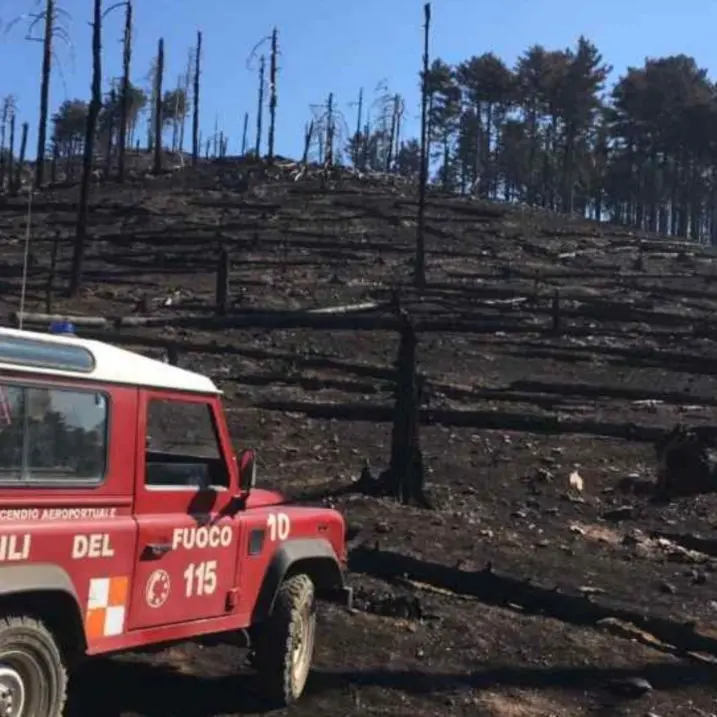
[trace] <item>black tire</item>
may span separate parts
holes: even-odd
[[[43,623],[31,617],[19,615],[0,618],[0,716],[7,713],[5,701],[15,699],[15,709],[9,713],[15,717],[61,717],[66,702],[68,677],[66,667],[59,648],[53,636]],[[22,690],[24,690],[24,705],[18,709],[17,700],[22,699]]]
[[[281,707],[290,705],[300,697],[304,689],[310,669],[313,655],[316,626],[316,609],[314,584],[306,574],[298,574],[286,580],[279,589],[272,613],[266,622],[260,626],[255,640],[252,664],[259,674],[263,695],[272,706]]]

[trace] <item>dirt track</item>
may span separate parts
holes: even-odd
[[[419,355],[428,395],[422,439],[438,510],[427,513],[356,495],[335,500],[368,546],[352,562],[358,610],[351,614],[328,607],[322,614],[320,646],[308,693],[293,715],[486,715],[498,717],[561,715],[703,715],[717,712],[716,671],[708,658],[691,658],[683,652],[717,644],[711,625],[717,615],[715,496],[684,499],[664,507],[624,490],[625,477],[651,479],[655,457],[650,438],[679,421],[710,427],[717,402],[717,269],[712,255],[701,249],[553,216],[434,196],[428,209],[429,288],[422,298],[404,290],[404,303],[431,331],[421,333]],[[179,347],[180,365],[210,373],[225,390],[235,443],[259,449],[262,480],[307,500],[355,479],[366,457],[378,469],[389,458],[391,371],[398,340],[393,330],[214,328],[178,323],[179,318],[212,314],[216,241],[223,240],[232,251],[233,314],[253,308],[309,308],[390,299],[389,289],[410,272],[415,226],[411,192],[400,184],[345,179],[326,191],[315,178],[296,181],[284,173],[242,186],[245,170],[230,164],[96,191],[85,291],[79,301],[56,299],[54,309],[109,316],[146,314],[168,317],[167,327],[113,330],[110,338],[151,353],[170,341]],[[189,645],[154,655],[119,658],[90,664],[73,691],[73,714],[202,717],[259,713],[249,674],[236,676],[242,655],[232,648]],[[35,198],[35,227],[27,309],[42,310],[53,231],[71,235],[75,190],[57,190]],[[0,310],[17,309],[24,207],[18,202],[0,208],[0,228],[6,260],[0,270]],[[648,612],[664,621],[639,627],[597,615],[604,608],[622,616]],[[630,676],[644,677],[654,689],[641,697],[625,696]],[[512,575],[536,587],[501,595]],[[582,493],[570,488],[569,475],[577,470],[585,482]],[[561,306],[559,331],[552,330],[555,289]],[[543,596],[556,584],[568,602]],[[60,281],[69,262],[69,245],[62,257]],[[491,562],[497,579],[478,572]],[[697,640],[681,623],[696,622]]]

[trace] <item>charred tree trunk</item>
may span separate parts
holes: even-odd
[[[424,491],[424,468],[419,436],[419,413],[421,400],[416,368],[416,354],[417,338],[414,326],[408,317],[404,316],[397,362],[396,395],[394,422],[392,432],[390,465],[383,479],[390,493],[403,503],[430,507]]]
[[[334,146],[334,116],[333,93],[330,93],[328,97],[327,106],[326,132],[325,139],[325,149],[324,153],[325,159],[325,167],[330,168],[334,162],[334,154],[333,150]]]
[[[419,418],[421,399],[421,392],[416,366],[416,356],[417,338],[415,327],[407,314],[401,311],[400,316],[402,320],[400,342],[396,364],[396,399],[391,440],[391,455],[389,467],[375,481],[365,467],[364,472],[356,485],[357,489],[371,494],[390,495],[404,504],[428,508],[433,507],[425,493],[425,473],[419,435]]]
[[[164,39],[160,38],[158,42],[157,64],[156,69],[155,84],[155,93],[156,101],[154,115],[154,149],[153,174],[160,174],[162,170],[162,134],[163,122],[162,91],[164,64]]]
[[[655,488],[655,498],[666,500],[679,496],[717,492],[717,459],[714,451],[707,441],[685,426],[679,424],[654,445],[657,462],[657,482]]]
[[[16,170],[16,175],[14,179],[14,191],[18,192],[22,185],[22,170],[24,166],[26,153],[29,127],[29,123],[25,122],[22,124],[21,141],[20,148]]]
[[[270,71],[270,92],[269,109],[270,115],[268,137],[268,147],[267,162],[272,164],[274,157],[275,124],[276,118],[277,96],[276,86],[277,74],[278,35],[277,28],[274,28],[272,33],[271,42]]]
[[[43,54],[40,101],[40,113],[38,131],[38,139],[36,159],[35,188],[39,189],[44,181],[45,146],[47,139],[47,123],[49,108],[49,96],[52,54],[52,43],[54,32],[55,10],[55,0],[46,0],[45,13],[45,28],[43,46]]]
[[[97,120],[102,103],[101,88],[101,58],[102,0],[94,0],[94,7],[92,31],[92,89],[86,122],[82,177],[81,177],[79,202],[68,293],[70,297],[76,296],[80,286],[83,265],[86,246],[86,233],[90,186],[93,158],[94,142]]]
[[[242,135],[241,152],[241,156],[245,156],[246,154],[248,134],[248,128],[249,116],[248,112],[245,112],[244,117]]]
[[[249,116],[248,112],[245,112],[244,117],[242,136],[241,156],[245,156],[246,154],[247,143],[248,127]]]
[[[198,30],[194,73],[193,102],[192,152],[192,166],[196,166],[199,156],[200,149],[199,136],[199,120],[200,80],[201,58],[202,32]]]
[[[7,176],[8,190],[12,193],[14,185],[14,160],[15,142],[16,120],[16,113],[13,111],[10,117],[9,143],[7,159]],[[4,186],[4,176],[2,182],[0,186]]]
[[[312,139],[314,130],[314,124],[313,119],[307,126],[305,131],[304,144],[304,148],[302,160],[302,163],[305,167],[308,163],[308,158]]]
[[[151,88],[149,100],[149,116],[146,125],[147,140],[146,145],[146,152],[153,156],[154,152],[155,128],[155,116],[157,104],[157,97],[156,93],[157,85],[157,76],[156,55],[152,60],[150,71],[151,83]]]
[[[8,99],[3,102],[2,117],[0,127],[0,192],[4,189],[7,166],[6,141],[6,135],[10,109],[10,103]]]
[[[424,45],[421,101],[421,136],[419,188],[417,226],[417,240],[414,282],[418,289],[425,287],[426,282],[425,257],[425,214],[426,188],[428,176],[428,169],[427,144],[428,140],[427,125],[428,90],[430,22],[431,16],[431,3],[426,3],[424,7],[425,24],[424,29]]]
[[[364,170],[368,167],[369,161],[370,141],[370,133],[371,129],[369,123],[365,123],[362,140],[360,169]]]
[[[362,127],[363,103],[363,88],[360,88],[358,101],[356,133],[354,139],[353,155],[352,159],[354,166],[360,169],[365,169],[362,165],[361,159],[362,155],[362,151],[361,147],[362,143],[362,135],[361,131]]]
[[[394,156],[394,147],[396,138],[399,113],[399,97],[397,94],[394,98],[392,114],[391,119],[390,134],[385,168],[386,172],[390,172]]]
[[[265,73],[265,56],[260,57],[258,97],[257,117],[255,147],[255,154],[258,159],[260,156],[260,150],[262,130],[264,95]]]
[[[400,99],[397,94],[398,107],[397,109],[396,126],[396,130],[394,140],[394,153],[393,151],[394,161],[397,158],[401,147],[401,125],[404,109]]]
[[[111,169],[113,144],[115,128],[116,110],[116,93],[114,89],[112,89],[110,95],[110,102],[111,112],[109,113],[107,131],[107,141],[105,163],[105,176],[109,178]]]
[[[130,78],[132,27],[132,0],[127,0],[126,7],[125,24],[123,42],[123,71],[121,93],[120,121],[118,147],[118,171],[117,178],[120,183],[124,182],[125,176],[125,154],[127,143],[127,132],[129,123],[130,107]]]

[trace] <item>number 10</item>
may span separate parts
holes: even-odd
[[[267,524],[269,531],[270,540],[274,541],[278,540],[283,541],[287,539],[291,530],[291,524],[289,516],[284,513],[270,513],[267,519]]]

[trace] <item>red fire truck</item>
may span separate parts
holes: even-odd
[[[297,700],[305,686],[314,648],[316,598],[349,604],[352,592],[344,583],[345,523],[334,510],[288,505],[280,493],[255,487],[255,458],[252,450],[234,453],[222,408],[221,393],[209,378],[99,341],[0,328],[0,717],[58,717],[63,712],[69,671],[79,658],[222,633],[239,637],[250,650],[251,661],[268,699],[279,706]]]

